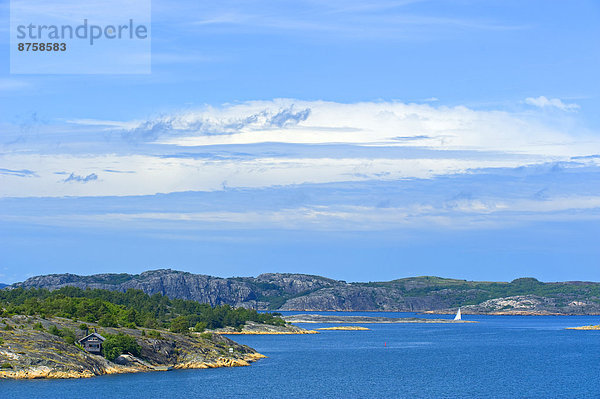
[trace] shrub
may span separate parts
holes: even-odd
[[[58,336],[62,338],[69,344],[73,344],[77,341],[76,336],[73,330],[66,328],[60,329],[54,325],[51,325],[48,331],[52,334]]]
[[[33,327],[35,330],[44,331],[45,329],[41,322],[40,322],[33,324]]]
[[[202,337],[200,338],[211,340],[212,338],[212,334],[210,333],[203,333],[199,335]]]
[[[207,323],[205,322],[197,322],[194,328],[195,333],[196,332],[202,332],[206,329],[207,325]]]
[[[0,339],[0,345],[3,345],[4,343],[4,341],[1,337]]]
[[[49,333],[57,336],[61,336],[61,332],[56,325],[51,325],[48,330]]]
[[[149,330],[151,331],[148,331],[147,336],[151,338],[157,339],[161,339],[162,338],[161,334],[157,331],[153,330]]]
[[[10,369],[8,368],[12,369],[14,367],[9,363],[4,363],[0,364],[0,369]]]
[[[83,323],[79,325],[79,329],[83,331],[85,331],[89,330],[89,326],[88,328],[87,324]]]
[[[107,335],[106,339],[103,343],[102,347],[103,353],[105,358],[112,361],[117,357],[122,354],[128,352],[135,356],[139,356],[141,350],[141,346],[137,343],[133,337],[127,335],[120,333],[116,335]]]

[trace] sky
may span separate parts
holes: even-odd
[[[268,271],[316,274],[348,281],[383,281],[422,274],[473,280],[507,281],[527,275],[545,281],[582,280],[600,281],[600,7],[597,1],[520,0],[376,1],[152,1],[151,74],[10,74],[9,1],[0,0],[0,282],[13,283],[38,274],[129,272],[166,268],[219,276],[254,276]]]

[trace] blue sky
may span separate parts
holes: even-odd
[[[595,1],[336,1],[175,1],[152,1],[152,74],[143,75],[9,75],[8,2],[1,2],[0,82],[0,282],[15,282],[37,274],[71,272],[134,272],[163,267],[222,276],[256,275],[262,272],[304,272],[352,281],[387,280],[414,275],[432,275],[481,280],[509,280],[526,275],[545,280],[600,280],[600,113],[600,4]]]

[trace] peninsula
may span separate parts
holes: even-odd
[[[129,290],[125,293],[103,290],[82,290],[71,286],[54,291],[18,288],[0,291],[0,378],[81,378],[107,374],[176,369],[244,366],[264,356],[249,347],[237,343],[210,330],[229,329],[242,332],[247,322],[253,326],[268,325],[274,328],[296,330],[276,315],[243,308],[235,309],[227,305],[213,307],[193,301],[170,299],[159,294],[150,296],[138,290]]]
[[[87,323],[86,327],[95,329],[108,340],[114,337],[127,337],[129,342],[127,347],[120,353],[107,354],[110,360],[103,356],[86,352],[81,346],[74,344],[87,333],[78,327],[82,324],[68,319],[57,317],[46,319],[34,316],[18,316],[0,318],[0,379],[75,378],[84,378],[108,374],[131,373],[180,369],[248,366],[251,362],[265,357],[248,346],[238,344],[222,335],[209,333],[178,334],[163,330],[102,327],[95,323]]]

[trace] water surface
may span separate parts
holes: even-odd
[[[248,367],[177,371],[107,376],[81,380],[0,381],[0,397],[13,398],[172,398],[236,398],[240,397],[273,398],[587,398],[600,398],[600,331],[565,331],[565,327],[600,323],[600,317],[580,316],[470,316],[465,319],[480,321],[475,324],[357,324],[367,327],[372,331],[325,331],[317,335],[295,335],[235,336],[234,340],[252,347],[269,357]],[[415,316],[407,313],[383,312],[374,313],[344,312],[343,315],[364,315],[398,317]],[[303,324],[309,329],[333,324]],[[313,312],[325,315],[332,312]]]

